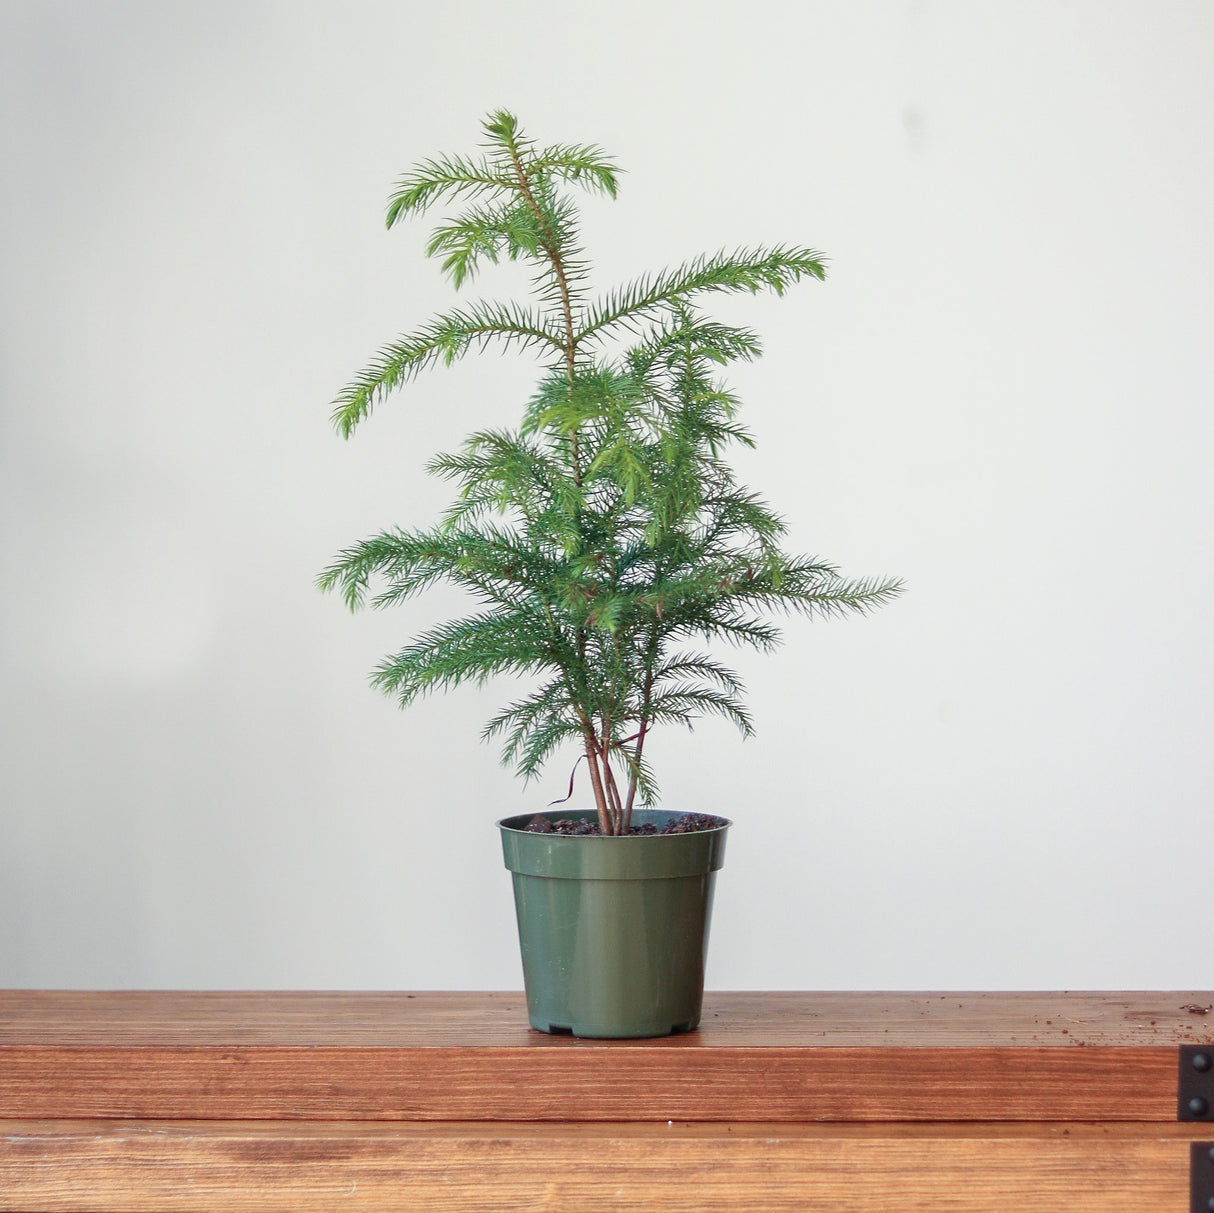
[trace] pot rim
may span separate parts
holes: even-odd
[[[541,811],[537,813],[513,814],[498,820],[495,824],[497,828],[514,833],[541,837],[546,839],[590,842],[650,839],[676,839],[698,834],[705,835],[729,828],[734,824],[732,820],[715,813],[702,814],[713,818],[718,823],[709,829],[690,831],[678,834],[644,834],[610,835],[565,834],[554,832],[529,831],[522,825],[510,824],[516,822],[528,822],[536,816],[547,815]],[[687,810],[651,809],[638,809],[633,812],[632,821],[643,821],[651,814],[660,814],[668,820],[684,816]],[[556,818],[584,818],[597,819],[597,812],[593,809],[577,809],[551,815]]]
[[[593,835],[530,831],[522,827],[536,814],[520,814],[502,819],[498,824],[506,867],[517,875],[564,879],[625,880],[684,877],[701,877],[722,867],[730,821],[713,816],[719,824],[710,829],[667,834]],[[660,823],[684,815],[670,810],[649,810],[642,818]],[[595,816],[591,810],[580,810],[581,819]]]

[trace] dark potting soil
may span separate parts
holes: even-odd
[[[688,813],[671,820],[660,829],[648,822],[630,826],[629,835],[679,834],[719,828],[719,820],[707,815]],[[597,820],[558,818],[552,820],[543,814],[536,814],[524,828],[528,832],[602,836],[602,830]]]

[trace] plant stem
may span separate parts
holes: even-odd
[[[647,731],[647,724],[643,719],[638,734],[633,756],[634,766],[630,776],[627,799],[624,811],[624,820],[623,831],[626,833],[630,827],[633,806],[638,784],[640,763]]]
[[[649,712],[654,680],[654,667],[658,654],[658,630],[655,624],[651,629],[646,658],[646,672],[638,721],[638,730],[636,744],[633,754],[633,768],[631,773],[627,801],[624,813],[624,831],[629,830],[633,805],[639,779],[640,766],[649,724]]]
[[[519,191],[543,234],[542,246],[556,277],[561,300],[565,338],[564,349],[566,378],[571,401],[575,376],[577,339],[574,335],[571,294],[558,241],[532,191],[516,145],[512,138],[508,138],[507,146],[519,184]],[[569,434],[574,481],[578,486],[582,484],[577,429]]]
[[[612,832],[617,835],[625,833],[624,816],[619,790],[610,761],[610,741],[603,741],[602,748],[604,783],[611,804]],[[604,720],[603,737],[609,739],[610,731],[608,722]]]
[[[592,733],[586,733],[585,738],[585,750],[592,786],[594,793],[598,818],[601,831],[605,835],[612,832],[606,797],[598,765],[597,747]]]
[[[568,397],[571,403],[576,372],[576,355],[577,339],[574,332],[571,293],[558,239],[534,195],[516,143],[512,137],[507,137],[507,147],[518,183],[518,190],[542,233],[541,245],[555,275],[560,297],[565,339],[563,349]],[[586,731],[585,747],[600,827],[604,834],[617,832],[622,813],[606,747],[601,750],[604,769],[607,777],[607,789],[600,774],[593,728],[584,720]],[[573,480],[576,486],[582,486],[578,433],[575,427],[569,434],[569,451]],[[578,645],[579,659],[585,660],[586,629],[578,629]],[[613,795],[614,814],[608,800],[608,790]]]

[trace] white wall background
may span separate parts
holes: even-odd
[[[435,597],[390,615],[350,617],[311,582],[338,548],[386,525],[427,521],[446,497],[420,466],[474,427],[512,419],[533,368],[505,357],[432,375],[390,403],[347,445],[328,428],[329,399],[379,345],[452,301],[435,265],[420,259],[425,224],[385,234],[382,208],[392,181],[418,158],[473,148],[484,112],[512,107],[537,139],[600,142],[630,171],[618,203],[590,203],[587,228],[605,284],[720,246],[789,240],[827,250],[832,278],[779,299],[728,300],[728,315],[765,333],[766,359],[735,374],[762,445],[744,472],[790,519],[795,544],[858,574],[901,574],[910,591],[877,618],[791,627],[779,658],[742,657],[761,736],[743,745],[722,725],[654,746],[671,807],[723,811],[738,821],[720,881],[709,986],[720,988],[1199,988],[1214,985],[1214,961],[1195,927],[1210,917],[1214,553],[1210,546],[1214,284],[1214,9],[1204,0],[927,0],[565,3],[99,3],[10,0],[0,12],[3,106],[2,277],[0,986],[514,988],[521,984],[508,886],[492,821],[560,795],[568,767],[524,791],[476,736],[504,692],[458,693],[403,714],[364,683],[374,661],[455,603]],[[508,272],[479,284],[491,296],[516,281]]]

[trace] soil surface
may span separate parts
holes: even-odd
[[[660,829],[648,822],[630,827],[628,835],[676,834],[701,831],[719,828],[721,820],[708,815],[687,813],[671,820]],[[602,836],[601,827],[596,820],[557,818],[550,818],[543,814],[535,814],[524,829],[529,832]]]

